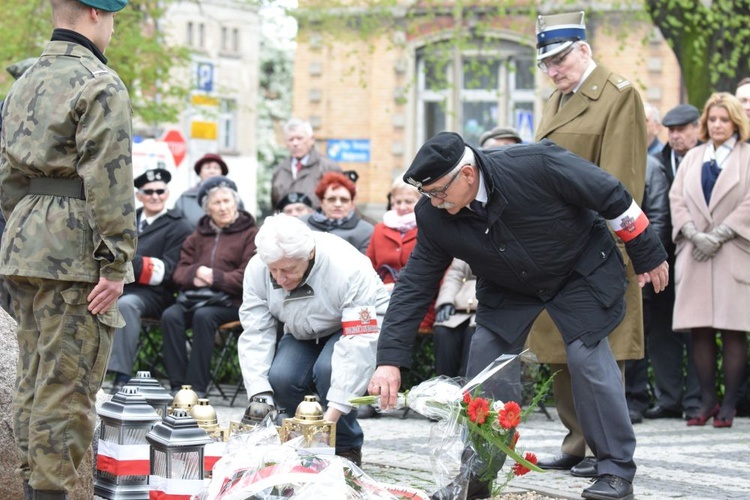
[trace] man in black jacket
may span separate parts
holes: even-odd
[[[415,208],[419,231],[417,244],[392,295],[379,340],[377,368],[368,388],[370,394],[380,394],[384,408],[394,404],[400,383],[400,368],[411,367],[411,350],[418,324],[453,257],[467,261],[477,277],[477,328],[470,350],[467,376],[474,376],[502,353],[520,353],[534,319],[546,308],[564,338],[572,378],[576,407],[588,409],[579,413],[586,438],[597,457],[599,479],[582,493],[585,498],[626,498],[632,494],[635,438],[628,414],[619,370],[605,339],[624,317],[625,267],[607,224],[623,239],[642,286],[649,281],[659,293],[668,283],[666,253],[643,213],[619,181],[593,164],[546,140],[538,144],[510,146],[499,150],[477,151],[467,146],[457,133],[440,133],[423,146],[403,178],[427,196]],[[475,476],[469,498],[478,498],[480,486]],[[492,393],[492,387],[485,383],[484,391]]]
[[[141,327],[141,318],[160,318],[163,311],[174,302],[174,288],[170,277],[179,258],[182,243],[192,232],[192,226],[182,215],[181,211],[168,211],[165,206],[169,196],[168,184],[172,175],[166,170],[157,168],[145,172],[133,181],[137,190],[136,197],[144,206],[137,210],[138,238],[135,257],[133,263],[135,282],[125,286],[123,294],[118,300],[118,307],[126,322],[126,326],[116,330],[113,341],[113,347],[107,370],[116,374],[111,394],[116,393],[131,378]]]

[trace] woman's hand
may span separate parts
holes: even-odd
[[[193,284],[198,287],[212,286],[213,282],[213,269],[205,266],[200,266],[197,270],[195,276],[193,280]]]

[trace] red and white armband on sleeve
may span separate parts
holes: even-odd
[[[623,213],[614,219],[608,219],[607,222],[615,233],[625,242],[627,242],[635,238],[643,232],[649,224],[649,220],[637,203],[633,200],[629,208]]]
[[[342,322],[343,336],[348,336],[366,334],[379,334],[380,328],[377,319],[375,306],[356,306],[344,308],[342,312]]]
[[[164,278],[165,272],[165,265],[163,261],[157,258],[144,256],[142,259],[142,269],[140,274],[137,279],[137,283],[143,285],[155,286],[161,284]]]

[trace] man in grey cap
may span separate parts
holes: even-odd
[[[696,416],[700,408],[700,396],[698,382],[692,360],[692,340],[689,334],[672,331],[672,322],[674,303],[674,286],[662,293],[650,297],[649,311],[643,311],[648,314],[649,320],[647,336],[649,360],[653,369],[655,392],[655,405],[644,412],[644,417],[649,419],[672,418],[679,419],[683,417],[683,412],[687,420]],[[655,157],[661,161],[658,167],[667,179],[666,191],[670,188],[679,164],[688,150],[698,145],[700,129],[699,123],[700,111],[690,104],[681,104],[672,109],[664,116],[663,123],[669,130],[669,141],[660,154]],[[666,248],[671,269],[673,269],[675,257],[675,244],[668,238]],[[665,230],[668,235],[672,234],[671,217],[667,216]],[[669,203],[666,207],[669,216]]]
[[[546,104],[536,135],[536,141],[546,138],[593,163],[620,180],[639,204],[644,193],[647,149],[645,115],[639,93],[628,80],[594,61],[591,47],[587,42],[583,11],[562,14],[539,16],[537,22],[537,59],[539,69],[551,79],[556,88]],[[529,346],[541,362],[550,363],[553,371],[558,372],[553,383],[555,401],[560,419],[569,432],[564,438],[559,456],[539,460],[540,467],[548,469],[571,470],[571,474],[583,477],[597,477],[598,471],[579,423],[582,419],[579,411],[586,412],[591,410],[574,406],[572,383],[566,363],[565,348],[554,324],[544,312],[531,330]],[[628,288],[626,295],[626,317],[608,339],[614,356],[623,372],[625,360],[640,359],[644,356],[644,346],[641,292],[622,241],[618,241],[618,247],[627,266]],[[636,422],[643,417],[634,413],[630,420]]]
[[[7,221],[0,259],[0,273],[5,276],[18,320],[19,363],[13,409],[14,434],[19,458],[18,474],[23,481],[26,499],[64,499],[80,479],[77,470],[92,440],[96,416],[94,404],[105,373],[115,328],[125,325],[116,305],[125,283],[133,280],[132,261],[137,240],[133,194],[131,108],[128,92],[118,75],[108,67],[104,54],[114,30],[114,13],[125,7],[126,0],[51,0],[54,31],[39,59],[13,84],[4,103],[0,163],[0,202]]]
[[[477,276],[477,328],[470,347],[467,376],[472,378],[499,355],[520,353],[535,318],[545,309],[559,327],[571,372],[576,407],[588,410],[580,413],[584,435],[598,457],[599,479],[582,493],[584,498],[629,498],[633,490],[635,437],[630,423],[620,374],[606,338],[622,320],[625,312],[625,268],[610,229],[623,241],[635,268],[640,287],[651,281],[656,292],[663,290],[669,277],[665,251],[646,217],[619,181],[593,164],[548,141],[488,150],[472,150],[458,134],[443,132],[424,144],[403,178],[426,196],[415,207],[418,229],[417,244],[394,289],[378,342],[377,369],[369,385],[370,394],[381,395],[381,406],[393,406],[401,380],[399,368],[411,366],[412,347],[419,324],[453,257],[466,261]],[[483,498],[490,493],[478,470],[469,485],[469,498]],[[483,390],[493,393],[492,383],[484,383]],[[441,491],[434,498],[447,498]]]
[[[522,143],[523,142],[517,130],[512,127],[497,127],[488,131],[487,131],[481,135],[479,143],[481,148],[489,148],[502,146]]]

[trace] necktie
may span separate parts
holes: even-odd
[[[568,101],[573,95],[573,92],[569,92],[568,94],[563,94],[560,99],[559,104],[559,109],[561,109]]]
[[[145,230],[149,225],[149,224],[145,218],[140,221],[140,229],[139,234],[143,233]]]
[[[300,159],[299,160],[298,158],[295,166],[296,170],[295,175],[299,175],[299,174],[303,167],[303,165]]]
[[[482,203],[477,200],[473,200],[470,204],[469,207],[473,212],[484,218],[488,217],[487,216],[487,210],[483,203]]]

